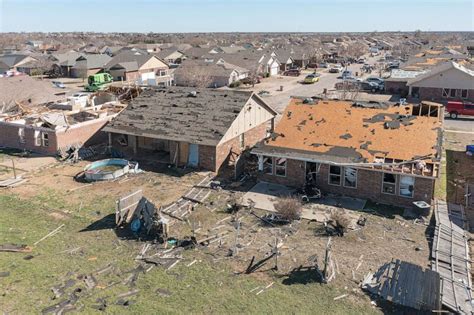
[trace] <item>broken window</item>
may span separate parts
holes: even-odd
[[[340,186],[341,184],[341,171],[342,171],[340,166],[335,166],[331,165],[329,171],[329,184],[333,185],[337,185]]]
[[[24,128],[19,128],[18,130],[19,142],[22,143],[26,143],[25,134],[25,132]]]
[[[446,98],[452,98],[456,97],[456,89],[450,89],[444,88],[442,92],[442,96]]]
[[[49,146],[49,137],[48,133],[42,133],[42,139],[41,137],[42,142],[42,146],[47,147]]]
[[[357,169],[349,167],[346,167],[344,170],[344,187],[355,188],[357,187]]]
[[[415,178],[411,176],[402,176],[404,175],[400,176],[400,180],[399,195],[402,196],[412,198],[414,193],[414,188]]]
[[[34,132],[35,146],[41,146],[40,130],[39,132],[39,130],[35,130]]]
[[[271,157],[263,157],[263,170],[264,174],[274,175],[273,174],[273,158]]]
[[[309,182],[315,182],[317,177],[317,175],[319,172],[320,164],[315,162],[306,162],[305,171],[306,169],[306,181]]]
[[[287,159],[285,158],[276,158],[275,169],[275,174],[278,176],[286,177],[286,171]]]
[[[396,192],[396,175],[394,174],[387,173],[383,173],[383,179],[382,188],[382,192],[386,194],[393,194],[393,196]]]
[[[468,90],[466,89],[462,90],[461,91],[461,98],[466,99],[468,98]]]

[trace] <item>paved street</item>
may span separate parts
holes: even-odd
[[[301,84],[300,81],[304,80],[304,76],[312,72],[305,72],[297,78],[291,77],[291,78],[280,76],[264,80],[261,84],[256,85],[254,89],[257,92],[262,90],[266,90],[270,92],[270,96],[265,97],[265,100],[279,112],[282,112],[288,104],[290,97],[294,96],[311,97],[323,93],[324,89],[333,90],[336,82],[341,73],[328,73],[326,68],[321,74],[320,81],[314,84]],[[353,72],[354,76],[356,72],[361,73],[362,64],[351,64],[347,69]],[[373,58],[369,58],[368,63],[374,64],[379,57],[375,57]],[[284,87],[283,91],[278,91],[280,85]],[[375,73],[369,75],[375,75]]]

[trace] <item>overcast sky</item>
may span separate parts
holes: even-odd
[[[58,31],[133,32],[290,32],[389,31],[411,31],[419,29],[425,31],[473,31],[473,0],[245,0],[64,0],[0,0],[0,32],[23,31]]]

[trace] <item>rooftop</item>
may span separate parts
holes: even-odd
[[[425,104],[431,108],[414,105],[396,105],[373,103],[355,103],[351,101],[342,101],[332,100],[315,102],[311,104],[299,99],[293,98],[284,113],[281,120],[276,127],[274,136],[265,141],[264,145],[254,151],[258,153],[280,153],[289,151],[296,157],[317,159],[321,161],[331,161],[337,163],[371,163],[386,159],[409,161],[421,157],[427,157],[434,161],[439,159],[437,146],[442,125],[439,118],[439,104],[433,103]],[[425,116],[428,109],[434,117]]]
[[[191,143],[207,145],[217,145],[251,96],[262,102],[261,100],[250,92],[191,88],[187,87],[169,87],[145,90],[141,95],[132,102],[130,106],[105,128],[105,131],[137,135],[142,135],[153,138],[177,141],[185,141]]]

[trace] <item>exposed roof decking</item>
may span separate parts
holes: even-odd
[[[429,156],[433,159],[437,158],[439,130],[441,123],[437,117],[411,116],[413,105],[391,106],[385,109],[378,109],[353,107],[353,102],[345,101],[321,101],[315,104],[303,104],[302,100],[293,99],[283,114],[282,118],[275,130],[276,137],[265,141],[264,151],[283,152],[281,151],[294,152],[298,155],[318,156],[320,160],[325,160],[343,163],[371,163],[376,162],[376,157],[380,157],[408,161],[424,156]],[[393,124],[395,129],[385,128],[386,123]]]
[[[217,145],[252,95],[252,92],[218,90],[177,87],[170,87],[163,89],[153,89],[145,91],[125,110],[112,122],[104,130],[106,131],[136,135],[141,135],[154,138],[186,142],[207,145]],[[192,91],[197,91],[197,97],[189,96]]]

